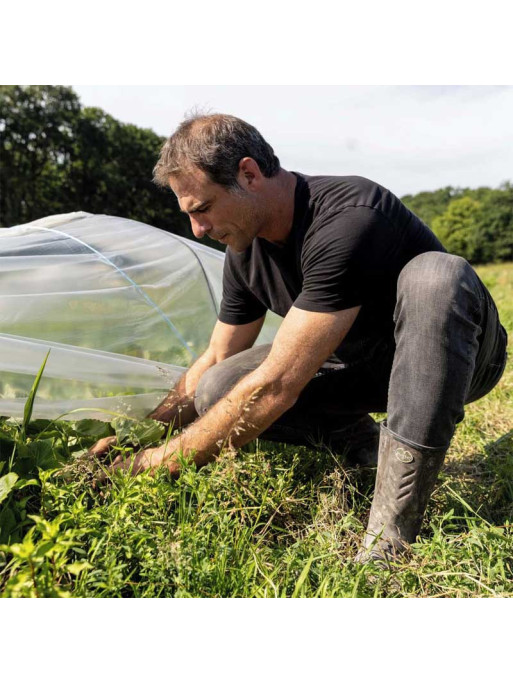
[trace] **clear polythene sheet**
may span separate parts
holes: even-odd
[[[0,229],[0,415],[20,418],[31,386],[47,352],[51,350],[34,406],[33,417],[78,419],[85,417],[111,421],[113,412],[142,418],[157,405],[185,369],[206,349],[216,319],[221,296],[224,255],[217,251],[133,220],[80,213],[45,218],[22,226]],[[257,343],[271,341],[279,324],[279,317],[270,317]]]

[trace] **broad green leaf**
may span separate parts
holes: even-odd
[[[31,441],[24,445],[25,447],[20,454],[20,458],[31,458],[37,461],[47,456],[53,450],[53,441],[48,439],[38,440]]]
[[[45,419],[36,419],[30,422],[30,426],[27,426],[27,433],[31,435],[34,434],[38,434],[45,431],[51,424],[52,426],[52,421]]]
[[[8,543],[10,535],[16,526],[16,518],[11,507],[9,506],[3,509],[0,513],[0,543]]]
[[[73,563],[66,566],[67,571],[72,574],[77,575],[81,572],[85,570],[95,567],[85,560],[81,562],[77,561]]]
[[[35,559],[41,559],[50,554],[53,550],[55,546],[55,542],[52,540],[45,540],[37,545],[33,555]]]
[[[15,473],[11,472],[0,478],[0,503],[7,497],[10,492],[14,487],[19,476]]]
[[[151,419],[146,419],[139,422],[134,421],[123,418],[117,418],[112,423],[116,433],[119,443],[131,443],[140,446],[145,446],[158,441],[163,437],[165,430],[165,425]]]
[[[112,421],[112,426],[115,430],[117,438],[119,443],[125,442],[129,440],[132,434],[133,421],[123,418],[118,418]]]
[[[15,490],[20,490],[28,486],[34,485],[39,486],[40,486],[40,482],[36,479],[21,479],[19,480],[18,480],[15,486]]]
[[[144,446],[158,441],[163,437],[165,430],[165,426],[151,419],[147,419],[135,425],[134,432],[141,446]]]
[[[0,426],[0,442],[5,442],[9,444],[12,444],[14,440],[14,437],[12,433],[12,428],[8,428],[7,426]]]
[[[19,455],[22,460],[27,459],[29,464],[29,472],[33,471],[33,467],[37,467],[44,470],[60,465],[59,459],[54,447],[54,443],[52,439],[47,439],[43,440],[37,440],[27,443],[20,451]]]
[[[35,548],[34,544],[32,540],[29,535],[31,534],[29,530],[29,532],[21,543],[11,545],[10,550],[13,554],[15,556],[21,559],[27,559],[31,557],[34,552]]]
[[[3,431],[0,426],[0,457],[9,458],[12,453],[14,444],[14,437],[7,432]]]
[[[111,435],[112,433],[109,423],[92,419],[86,419],[75,422],[74,426],[77,434],[81,436],[89,436],[98,439]]]

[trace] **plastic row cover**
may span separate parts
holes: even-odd
[[[111,421],[113,412],[143,418],[157,405],[181,374],[206,348],[217,317],[222,291],[223,253],[133,220],[80,212],[49,217],[16,227],[0,229],[0,415],[20,418],[31,386],[47,352],[51,350],[34,406],[33,417],[76,420],[85,417]],[[272,341],[281,319],[269,312],[257,344]]]

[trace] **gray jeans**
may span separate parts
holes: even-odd
[[[460,257],[438,252],[428,252],[415,257],[403,269],[398,280],[394,337],[380,337],[364,356],[349,363],[328,360],[304,388],[295,405],[262,434],[263,438],[297,444],[330,443],[348,427],[370,412],[388,412],[387,423],[390,430],[414,446],[437,448],[448,447],[456,426],[464,417],[464,406],[488,393],[498,382],[505,368],[507,336],[491,296],[470,265]],[[261,345],[240,353],[214,366],[205,373],[197,387],[195,406],[200,416],[227,393],[241,378],[259,366],[269,353],[271,345]]]

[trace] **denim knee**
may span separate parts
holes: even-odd
[[[239,378],[233,378],[222,369],[221,364],[217,364],[207,370],[202,376],[196,388],[194,403],[197,412],[199,416],[203,415],[224,396],[225,396],[236,383]]]
[[[468,262],[461,257],[440,252],[426,252],[412,259],[402,270],[398,279],[397,294],[397,301],[394,317],[396,324],[403,315],[413,316],[424,327],[434,320],[440,323],[448,316],[453,314],[457,316],[470,317],[475,320],[480,317],[483,300],[478,277]]]
[[[208,369],[201,377],[196,388],[194,402],[197,413],[202,417],[209,409],[230,392],[240,379],[257,368],[270,352],[271,344],[257,346],[239,353],[220,362]]]

